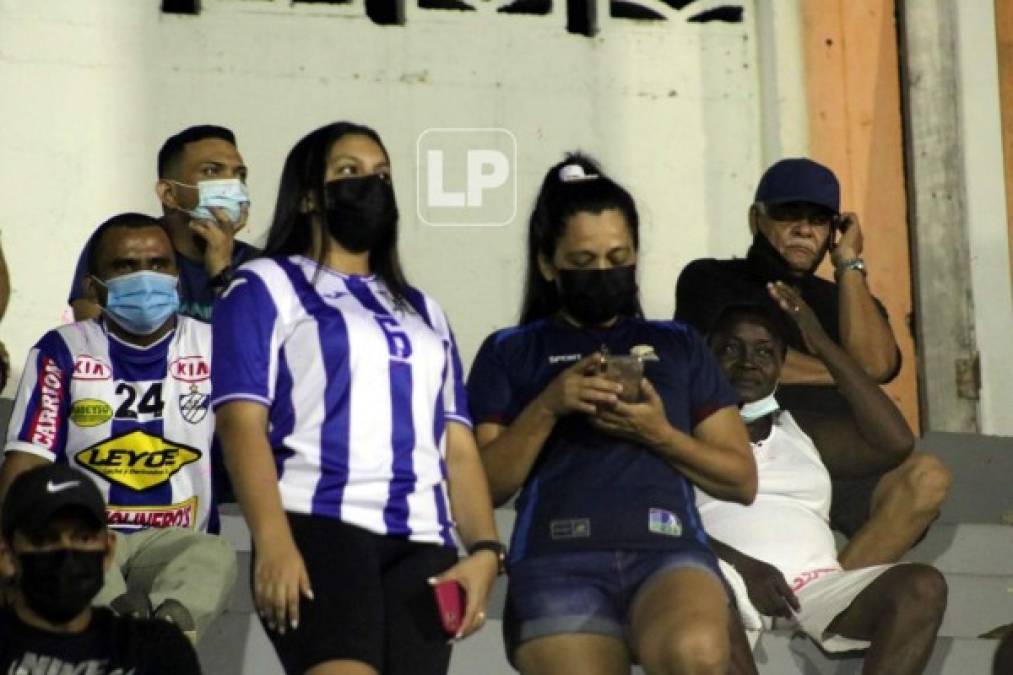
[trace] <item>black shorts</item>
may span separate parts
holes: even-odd
[[[263,625],[288,675],[300,675],[314,666],[330,660],[354,660],[366,663],[385,675],[444,675],[449,667],[450,647],[441,626],[429,577],[442,573],[457,562],[457,550],[437,545],[415,543],[404,539],[378,535],[331,518],[287,513],[295,542],[304,560],[316,600],[301,599],[299,628],[280,634]]]
[[[850,539],[869,520],[873,493],[882,475],[876,475],[852,479],[832,479],[832,496],[830,512],[830,522],[831,528],[840,532]]]

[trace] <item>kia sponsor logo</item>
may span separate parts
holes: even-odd
[[[174,379],[190,383],[208,380],[210,376],[210,370],[208,362],[202,356],[190,356],[177,359],[170,363],[169,370]]]
[[[104,380],[112,378],[112,370],[110,365],[104,361],[90,355],[81,355],[77,357],[74,367],[73,379],[80,380]]]

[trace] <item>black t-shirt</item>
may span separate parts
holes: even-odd
[[[0,609],[0,673],[7,675],[23,675],[78,673],[90,675],[200,675],[201,671],[193,646],[176,627],[162,620],[139,620],[116,616],[107,608],[94,608],[92,622],[84,632],[73,634],[52,633],[26,625],[9,609]]]

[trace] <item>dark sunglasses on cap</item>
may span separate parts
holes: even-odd
[[[785,222],[795,222],[806,221],[815,226],[830,226],[839,224],[840,214],[830,209],[816,205],[803,202],[786,202],[788,203],[766,205],[766,213],[768,217],[776,221]]]

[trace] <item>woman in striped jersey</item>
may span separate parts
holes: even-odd
[[[468,594],[463,621],[455,637],[462,637],[482,626],[485,601],[501,559],[488,491],[472,432],[457,349],[446,316],[434,300],[407,284],[397,257],[397,215],[388,154],[374,130],[350,123],[334,123],[308,134],[290,151],[282,173],[278,201],[263,257],[241,266],[214,310],[213,402],[229,471],[254,541],[252,582],[256,606],[287,672],[332,675],[446,673],[450,649],[440,624],[431,583],[456,579]],[[458,561],[455,528],[470,555]]]

